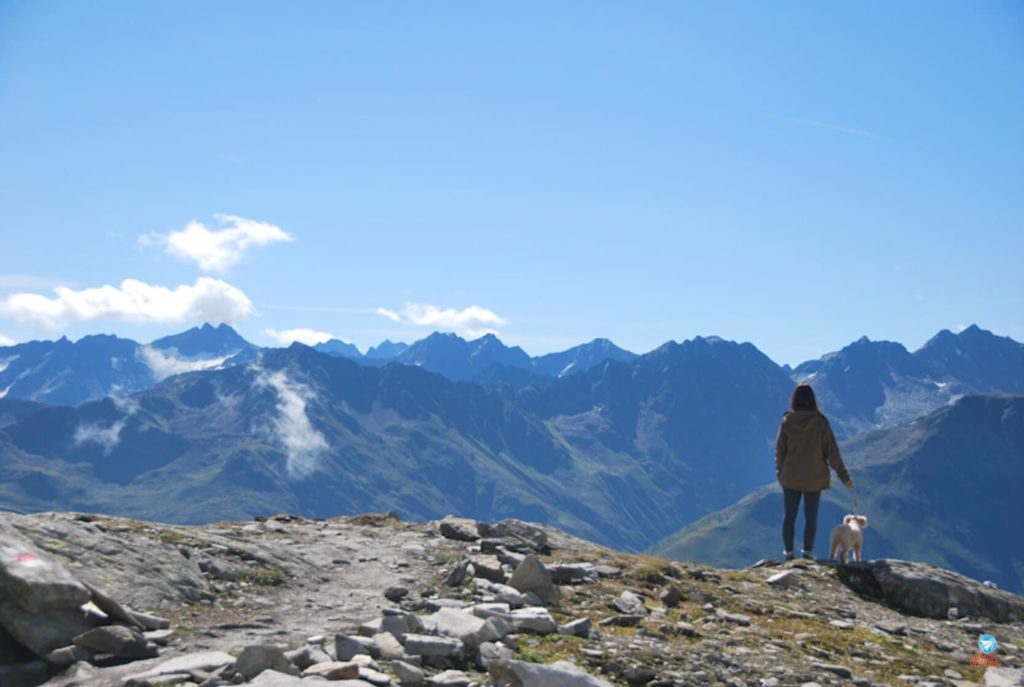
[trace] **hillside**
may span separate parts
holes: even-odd
[[[872,558],[891,557],[924,561],[995,583],[1018,592],[1024,590],[1024,551],[1016,524],[1024,522],[1024,502],[1018,497],[1019,485],[1024,484],[1024,396],[984,397],[967,397],[909,425],[862,435],[842,444],[843,455],[855,483],[861,512],[870,518],[865,535],[865,553]],[[758,489],[730,507],[695,522],[651,548],[660,555],[738,568],[760,558],[781,555],[782,490],[774,482]],[[854,508],[852,494],[834,481],[834,487],[823,495],[816,548],[819,556],[827,555],[829,530]]]

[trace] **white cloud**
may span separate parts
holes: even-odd
[[[209,359],[196,359],[192,360],[179,358],[174,355],[174,350],[163,351],[149,346],[143,346],[140,351],[143,358],[152,371],[155,378],[159,381],[173,375],[191,372],[218,368],[233,354]]]
[[[296,341],[310,347],[327,341],[340,338],[330,333],[306,328],[293,328],[295,329],[282,330],[268,329],[264,330],[265,334],[274,339],[279,343],[287,346]]]
[[[309,387],[291,380],[281,371],[271,373],[260,372],[256,379],[256,387],[270,387],[276,392],[278,400],[277,408],[280,413],[274,421],[273,431],[275,438],[279,441],[287,456],[286,469],[290,478],[297,479],[309,476],[317,467],[321,453],[329,447],[324,436],[313,427],[306,413],[306,402],[315,398],[315,394]]]
[[[382,308],[377,308],[377,313],[393,321],[446,331],[452,331],[473,338],[489,333],[495,333],[498,328],[506,324],[507,320],[488,309],[474,305],[460,310],[453,308],[440,308],[434,305],[413,303],[406,303],[403,307],[401,314]]]
[[[140,237],[139,242],[144,245],[162,245],[170,253],[184,260],[196,262],[203,270],[223,272],[240,260],[244,252],[252,247],[268,245],[274,243],[294,241],[294,237],[276,226],[268,223],[225,214],[218,214],[214,217],[224,227],[211,229],[197,220],[190,221],[184,229],[166,234],[151,234]]]
[[[54,288],[56,296],[52,298],[35,293],[17,293],[0,300],[0,314],[20,320],[51,327],[59,327],[70,323],[105,319],[149,323],[174,323],[184,321],[233,322],[252,313],[253,305],[247,296],[239,289],[221,280],[202,276],[192,285],[182,285],[172,289],[127,278],[117,287],[108,285],[80,290],[63,287]]]
[[[120,442],[120,434],[126,424],[126,420],[118,420],[108,427],[102,427],[94,422],[80,425],[76,428],[74,436],[74,443],[78,445],[86,443],[95,443],[101,446],[105,454],[109,454]]]
[[[0,347],[14,346],[18,343],[14,340],[0,333]]]

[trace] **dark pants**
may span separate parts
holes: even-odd
[[[803,541],[803,549],[808,552],[813,550],[821,491],[803,492],[784,488],[785,514],[783,525],[783,531],[784,547],[787,552],[793,551],[795,525],[801,497],[804,496],[804,507],[805,523]]]

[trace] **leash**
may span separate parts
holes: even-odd
[[[854,505],[854,514],[860,515],[861,513],[859,505],[859,501],[858,492],[855,485],[851,491],[853,491]]]

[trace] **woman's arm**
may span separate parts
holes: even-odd
[[[825,437],[824,446],[825,457],[828,463],[836,473],[842,483],[848,487],[852,487],[852,482],[840,453],[837,441],[830,426],[826,421]]]
[[[777,476],[780,476],[786,453],[787,445],[786,435],[781,424],[776,442],[775,459],[775,465]]]

